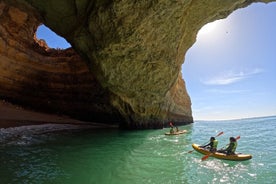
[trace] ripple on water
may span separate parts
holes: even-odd
[[[5,130],[0,130],[1,147],[0,152],[0,179],[5,178],[5,183],[102,183],[138,184],[156,183],[160,184],[175,183],[191,184],[212,183],[225,183],[229,184],[236,183],[276,183],[275,170],[276,172],[275,155],[275,127],[276,117],[273,121],[265,122],[257,120],[214,122],[199,122],[192,125],[181,127],[188,130],[188,134],[167,137],[163,134],[169,129],[141,131],[87,131],[64,134],[56,134],[40,133],[51,128],[40,129],[30,128],[20,132],[15,129],[9,133]],[[188,153],[192,148],[191,143],[202,143],[208,141],[209,137],[215,135],[221,131],[225,133],[218,138],[220,147],[228,143],[229,136],[241,136],[237,150],[238,152],[249,153],[253,155],[252,160],[239,162],[220,160],[210,157],[205,161],[201,161],[202,154],[196,152]]]
[[[58,131],[75,130],[88,128],[92,127],[88,125],[83,125],[61,124],[42,124],[40,125],[32,125],[16,127],[6,128],[1,128],[0,131],[0,141],[1,145],[27,145],[41,143],[42,140],[41,137],[45,137],[50,138],[50,136],[47,136],[47,133],[53,133]]]

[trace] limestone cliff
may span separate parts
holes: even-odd
[[[60,114],[66,114],[79,119],[96,121],[101,122],[117,123],[123,120],[118,111],[114,108],[110,102],[110,95],[108,91],[103,89],[89,70],[86,64],[80,56],[72,48],[64,50],[56,49],[50,49],[43,40],[37,40],[35,34],[37,28],[41,23],[37,16],[33,10],[24,11],[14,6],[8,6],[6,3],[0,2],[0,72],[0,97],[21,105],[38,110]]]
[[[258,1],[250,0],[161,0],[144,1],[124,0],[85,0],[81,1],[67,0],[1,0],[0,5],[0,72],[0,96],[33,108],[66,114],[78,118],[108,122],[113,123],[122,122],[122,126],[129,128],[161,128],[164,122],[172,120],[180,124],[193,123],[190,99],[186,91],[184,82],[181,75],[181,69],[186,51],[190,48],[195,41],[198,30],[207,23],[228,16],[232,11]],[[72,49],[62,50],[49,49],[43,42],[35,40],[35,32],[39,24],[44,24],[63,37],[72,45]]]

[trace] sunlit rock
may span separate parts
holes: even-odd
[[[227,16],[234,10],[248,5],[254,1],[233,1],[209,0],[196,1],[176,0],[143,1],[121,0],[117,1],[97,0],[92,1],[54,0],[1,0],[0,5],[0,62],[0,97],[40,110],[69,115],[75,118],[112,123],[113,124],[121,122],[123,127],[139,129],[148,128],[161,128],[165,122],[172,120],[178,124],[184,124],[193,122],[190,100],[181,73],[181,69],[186,51],[190,48],[195,41],[197,32],[204,24]],[[44,24],[63,37],[71,44],[73,48],[62,50],[51,49],[41,40],[36,40],[35,31],[40,24]]]

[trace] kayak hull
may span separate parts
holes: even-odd
[[[220,159],[236,161],[241,161],[248,160],[252,158],[252,155],[248,154],[242,154],[238,153],[240,154],[231,155],[227,155],[223,153],[217,153],[219,152],[212,153],[209,151],[205,149],[198,147],[201,145],[196,144],[192,144],[193,149],[205,155],[209,155],[209,157],[214,157]]]
[[[187,133],[187,130],[180,130],[180,131],[172,133],[168,132],[165,133],[165,135],[177,135]]]

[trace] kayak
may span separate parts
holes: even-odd
[[[196,144],[192,144],[193,149],[205,155],[209,155],[210,157],[214,157],[220,159],[236,161],[241,161],[248,160],[252,158],[252,155],[248,154],[244,154],[240,153],[233,155],[227,155],[223,153],[219,153],[219,152],[212,153],[208,150],[198,147],[201,145]]]
[[[177,135],[185,133],[187,133],[187,130],[180,130],[178,131],[173,133],[167,132],[166,131],[165,135]]]

